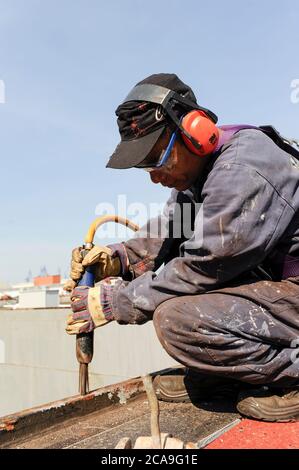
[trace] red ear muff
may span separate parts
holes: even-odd
[[[212,153],[216,148],[218,142],[219,136],[219,131],[216,125],[208,118],[204,112],[198,110],[194,110],[185,115],[181,123],[183,129],[200,145],[197,149],[190,139],[182,131],[182,137],[185,144],[188,149],[193,153],[200,156],[204,156]]]

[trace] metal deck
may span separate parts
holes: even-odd
[[[97,390],[84,397],[77,396],[9,416],[0,419],[0,448],[39,449],[58,449],[62,448],[93,449],[113,449],[121,438],[129,436],[134,443],[138,436],[150,436],[150,411],[141,379],[135,379],[112,386]],[[161,432],[167,432],[185,441],[197,442],[231,423],[235,423],[239,416],[235,411],[233,406],[223,401],[202,402],[196,406],[192,404],[184,404],[160,403],[160,422]]]

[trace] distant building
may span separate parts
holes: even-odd
[[[49,275],[45,276],[39,276],[34,278],[34,286],[49,286],[55,284],[60,284],[61,282],[61,276],[59,275]]]
[[[50,289],[46,286],[41,287],[37,287],[20,292],[19,297],[19,302],[17,308],[21,309],[46,308],[55,308],[59,307],[59,286],[54,289]]]
[[[25,309],[36,308],[56,308],[60,306],[67,307],[70,302],[70,294],[62,289],[67,279],[62,279],[59,274],[52,275],[38,276],[30,282],[25,282],[12,285],[7,288],[0,291],[0,300],[3,295],[3,303],[5,300],[9,301],[8,297],[14,299],[14,303],[13,308],[21,308]],[[8,304],[0,304],[0,306],[10,307],[9,302]]]

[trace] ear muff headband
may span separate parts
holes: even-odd
[[[157,85],[145,84],[135,86],[127,96],[123,102],[134,101],[148,101],[160,105],[164,111],[181,131],[184,142],[192,152],[202,156],[204,151],[209,148],[208,141],[206,137],[209,125],[205,126],[204,139],[203,138],[203,134],[200,132],[198,127],[195,133],[194,126],[190,124],[192,120],[190,116],[186,119],[189,114],[198,122],[197,115],[192,114],[192,112],[201,112],[201,116],[207,116],[201,120],[201,127],[204,121],[203,119],[210,122],[213,128],[217,129],[215,125],[219,118],[211,111],[198,105],[192,101],[167,88]],[[176,104],[178,104],[187,111],[186,115],[183,120],[180,121],[173,109]],[[210,135],[210,137],[217,132],[216,131]]]
[[[192,101],[180,95],[174,91],[161,86],[148,84],[144,84],[135,86],[127,96],[123,102],[124,103],[130,101],[148,101],[157,104],[161,105],[167,114],[169,114],[169,110],[177,104],[179,104],[188,111],[195,109],[200,110],[204,112],[210,117],[212,121],[216,124],[219,118],[211,111],[198,105]],[[175,119],[178,121],[178,118]]]

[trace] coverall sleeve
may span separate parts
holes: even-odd
[[[136,233],[134,237],[121,244],[109,245],[115,251],[116,251],[121,260],[123,277],[128,280],[134,279],[148,271],[155,271],[165,262],[169,259],[171,253],[178,249],[179,245],[183,240],[183,235],[177,238],[173,237],[174,225],[176,218],[176,208],[186,202],[190,203],[190,199],[185,195],[173,189],[171,194],[164,207],[162,214],[156,217],[151,219]]]
[[[260,264],[279,239],[294,214],[293,210],[284,199],[269,182],[252,167],[235,163],[218,164],[210,173],[202,191],[203,203],[196,217],[193,237],[181,244],[180,255],[166,264],[159,274],[149,271],[129,283],[119,282],[113,294],[113,313],[116,320],[121,323],[143,323],[151,319],[155,310],[162,302],[177,296],[200,294],[220,287],[228,281]]]

